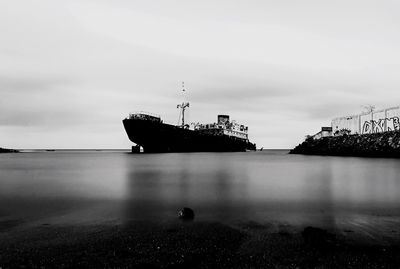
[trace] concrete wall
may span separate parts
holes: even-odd
[[[356,115],[344,117],[336,118],[332,120],[332,125],[333,133],[340,130],[345,129],[349,130],[351,134],[355,134],[378,133],[388,131],[400,130],[400,107],[393,107],[391,108],[385,109],[377,111],[373,111],[372,113],[367,113]]]
[[[350,131],[352,134],[359,133],[360,126],[359,121],[360,123],[359,115],[356,115],[352,116],[344,117],[333,119],[332,122],[332,127],[333,133],[338,130],[345,129],[350,130]]]
[[[313,139],[319,139],[323,137],[327,137],[332,136],[332,132],[330,131],[321,131],[319,132],[313,136]]]

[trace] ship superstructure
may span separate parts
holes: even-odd
[[[229,115],[218,115],[216,123],[205,124],[201,124],[199,123],[194,125],[194,130],[196,131],[213,134],[216,135],[225,135],[247,140],[248,140],[248,127],[240,124],[233,120],[231,123],[229,120]]]

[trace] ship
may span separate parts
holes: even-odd
[[[248,127],[240,124],[235,121],[230,121],[229,115],[217,115],[217,122],[206,124],[195,123],[185,124],[185,111],[189,106],[189,102],[183,102],[177,106],[180,110],[179,124],[175,125],[164,123],[160,116],[150,113],[143,112],[131,113],[123,120],[123,124],[129,139],[136,145],[132,147],[132,152],[157,153],[188,152],[235,152],[256,151],[256,144],[250,142],[248,138]]]

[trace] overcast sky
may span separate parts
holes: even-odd
[[[249,126],[250,140],[265,148],[291,148],[303,140],[305,135],[317,132],[321,126],[329,126],[332,118],[360,112],[362,105],[373,104],[378,108],[400,105],[400,2],[383,0],[287,1],[182,0],[138,1],[100,1],[70,0],[66,1],[46,0],[35,1],[1,0],[0,5],[0,146],[15,148],[129,148],[131,144],[123,128],[122,120],[131,111],[147,111],[160,114],[166,122],[177,124],[179,112],[175,107],[181,100],[181,82],[185,81],[190,103],[189,120],[199,122],[215,122],[217,114],[230,114],[231,118]]]

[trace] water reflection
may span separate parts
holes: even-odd
[[[372,159],[350,158],[294,156],[255,153],[249,154],[167,154],[135,156],[126,160],[126,220],[148,218],[163,219],[174,218],[179,209],[186,206],[194,209],[198,218],[205,220],[228,221],[245,221],[252,220],[260,222],[281,221],[296,224],[310,224],[334,228],[345,219],[354,219],[356,215],[372,215],[376,212],[399,215],[400,187],[396,172],[400,172],[399,161],[390,159],[376,162]]]
[[[219,155],[209,156],[205,159],[196,154],[166,154],[155,157],[154,155],[144,156],[146,158],[154,157],[158,159],[151,166],[145,165],[146,160],[135,158],[127,159],[126,175],[126,220],[169,217],[175,216],[178,210],[183,207],[190,207],[195,209],[196,215],[206,219],[212,216],[222,220],[234,216],[240,211],[242,207],[239,201],[245,199],[247,176],[245,170]]]

